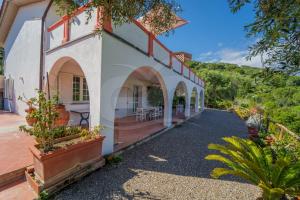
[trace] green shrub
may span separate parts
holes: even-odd
[[[263,192],[263,200],[279,200],[286,195],[296,196],[300,194],[300,161],[295,161],[284,155],[278,154],[275,152],[276,156],[274,157],[270,148],[262,148],[254,143],[253,141],[236,137],[226,137],[222,139],[227,143],[225,145],[211,144],[207,147],[212,150],[216,150],[220,152],[220,154],[211,154],[206,157],[207,160],[213,160],[221,162],[225,164],[227,168],[215,168],[210,175],[214,178],[218,178],[225,175],[231,175],[238,176],[260,187]]]

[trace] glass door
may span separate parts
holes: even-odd
[[[136,112],[136,109],[139,107],[141,107],[142,93],[142,87],[140,86],[134,85],[133,88],[133,112]]]

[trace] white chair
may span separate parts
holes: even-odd
[[[142,121],[146,120],[146,113],[144,109],[142,108],[137,108],[136,111],[135,116],[136,114],[136,121]]]
[[[158,108],[158,112],[159,118],[163,117],[163,107],[161,106],[159,107]]]
[[[156,107],[151,111],[150,116],[150,117],[153,121],[153,118],[155,120],[159,118],[159,109],[160,108]]]

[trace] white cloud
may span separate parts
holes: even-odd
[[[222,47],[223,45],[222,41],[221,43],[220,41],[217,45],[218,47]]]
[[[200,55],[197,60],[199,61],[206,62],[219,62],[230,63],[240,65],[246,65],[256,67],[262,67],[261,56],[252,57],[251,60],[247,60],[246,58],[248,54],[248,51],[246,50],[237,50],[225,48],[218,51],[214,52],[212,52],[211,51],[204,53],[200,54]]]

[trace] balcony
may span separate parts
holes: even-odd
[[[188,66],[173,54],[174,53],[164,45],[151,33],[142,26],[138,21],[134,20],[132,23],[124,24],[120,26],[114,26],[111,22],[107,21],[104,23],[103,28],[105,32],[119,39],[146,55],[152,58],[157,62],[198,85],[204,88],[204,83],[202,79],[195,74]],[[66,44],[69,44],[76,41],[81,40],[90,35],[95,34],[95,29],[99,27],[98,22],[101,15],[100,9],[95,10],[92,14],[89,22],[87,24],[85,9],[85,7],[81,7],[72,17],[65,16],[57,22],[47,28],[47,52],[50,52]]]

